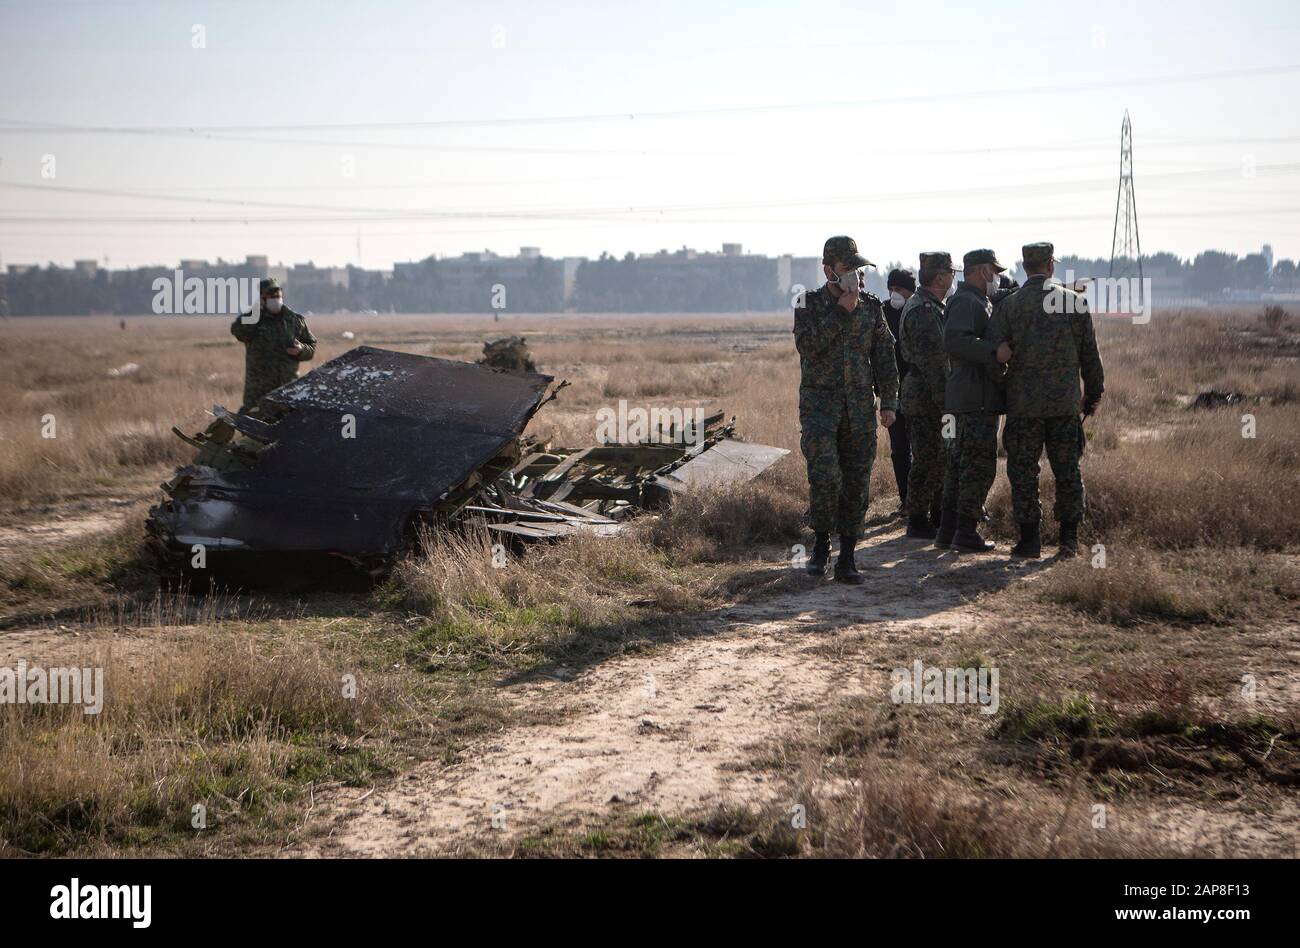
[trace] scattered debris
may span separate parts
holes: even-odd
[[[522,336],[509,336],[485,343],[483,347],[483,357],[479,360],[479,364],[508,370],[533,372],[537,371],[536,366]]]
[[[1211,409],[1246,403],[1258,403],[1260,399],[1235,392],[1223,392],[1215,390],[1208,390],[1197,394],[1190,404],[1190,409]]]
[[[150,511],[147,527],[169,560],[184,567],[194,554],[309,553],[337,556],[376,574],[416,541],[421,529],[444,529],[455,523],[474,523],[504,537],[530,541],[559,538],[580,531],[606,535],[617,532],[629,514],[665,503],[690,486],[749,481],[788,451],[734,440],[734,419],[724,425],[722,412],[703,420],[699,430],[690,425],[657,432],[658,442],[607,444],[578,449],[556,448],[521,434],[537,410],[567,384],[533,372],[501,371],[487,366],[359,346],[269,393],[246,415],[215,406],[208,427],[192,437],[171,429],[198,452],[163,486],[168,498]]]

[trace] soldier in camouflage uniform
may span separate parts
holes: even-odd
[[[299,363],[313,358],[317,341],[309,329],[303,316],[283,305],[283,292],[277,280],[270,278],[259,281],[260,309],[255,313],[251,311],[235,318],[230,331],[245,347],[245,383],[241,413],[249,412],[265,394],[297,377]]]
[[[943,483],[946,455],[941,432],[948,364],[943,345],[946,294],[953,281],[955,272],[949,253],[934,252],[920,254],[920,289],[904,305],[899,323],[899,346],[902,358],[910,367],[902,382],[901,401],[903,414],[908,420],[912,457],[907,493],[911,503],[906,536],[925,539],[935,539]]]
[[[989,343],[1008,342],[1014,353],[1006,377],[1007,418],[1003,436],[1013,507],[1021,538],[1011,554],[1036,558],[1041,554],[1039,484],[1039,459],[1045,449],[1057,485],[1054,515],[1060,526],[1060,556],[1073,556],[1077,551],[1077,529],[1085,510],[1084,487],[1079,468],[1082,433],[1080,412],[1091,416],[1102,398],[1104,377],[1091,318],[1084,296],[1049,280],[1054,271],[1054,249],[1051,243],[1036,243],[1022,247],[1027,282],[995,310],[989,329]]]
[[[1011,358],[1010,346],[993,344],[985,338],[993,306],[988,296],[1000,288],[999,274],[1005,270],[991,249],[980,249],[964,254],[964,280],[948,305],[943,342],[951,365],[945,391],[945,413],[955,415],[956,435],[949,447],[950,457],[945,476],[942,519],[936,538],[936,546],[984,553],[995,547],[978,533],[977,525],[983,511],[984,501],[996,475],[998,423],[1006,405],[1001,387],[1002,365]]]
[[[500,338],[483,344],[483,356],[478,360],[478,364],[516,371],[536,372],[536,366],[524,338],[518,335]]]
[[[877,436],[875,392],[880,394],[881,424],[892,426],[898,406],[898,377],[893,338],[886,323],[880,299],[862,290],[859,269],[873,264],[860,255],[851,237],[832,237],[824,245],[823,264],[827,285],[807,292],[795,312],[793,332],[801,364],[800,406],[801,448],[806,459],[810,492],[810,518],[816,538],[807,571],[823,576],[829,557],[830,534],[834,530],[840,536],[840,554],[835,567],[836,580],[857,584],[863,580],[854,563],[854,551],[869,500],[868,494]]]

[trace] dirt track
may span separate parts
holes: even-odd
[[[876,530],[857,553],[869,581],[856,589],[831,582],[705,616],[693,635],[650,652],[618,657],[582,670],[555,668],[547,680],[501,686],[525,723],[467,750],[455,766],[426,761],[395,783],[372,790],[343,791],[317,805],[303,843],[291,849],[293,855],[417,856],[446,854],[516,838],[542,826],[565,826],[624,809],[674,814],[729,802],[751,804],[767,800],[772,792],[760,776],[741,768],[760,745],[804,723],[834,697],[887,687],[888,668],[872,662],[870,651],[844,659],[836,647],[861,636],[930,643],[976,622],[977,612],[963,601],[1043,565],[1012,565],[1005,556],[938,555],[927,542],[904,538],[898,526]]]

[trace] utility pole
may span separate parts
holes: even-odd
[[[1131,124],[1127,109],[1123,119],[1121,137],[1120,173],[1109,273],[1110,277],[1131,276],[1135,263],[1137,277],[1142,280],[1142,267],[1140,241],[1133,181],[1133,170]],[[1117,274],[1117,261],[1120,270]]]

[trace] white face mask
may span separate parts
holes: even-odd
[[[892,291],[890,295],[890,304],[895,309],[901,309],[905,303],[905,299],[902,294],[896,291]]]
[[[955,294],[956,290],[956,280],[950,283],[948,288],[944,296],[945,301],[950,298]]]
[[[269,297],[264,302],[264,308],[271,314],[277,314],[281,311],[283,304],[282,298],[274,297]]]
[[[858,271],[853,270],[841,275],[838,279],[838,284],[843,291],[853,293],[857,293],[860,287]]]

